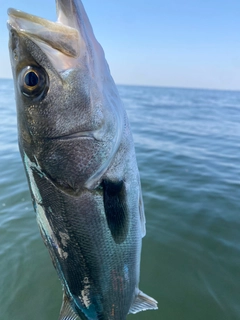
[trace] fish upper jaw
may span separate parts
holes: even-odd
[[[18,33],[22,33],[31,38],[37,42],[40,41],[44,42],[49,45],[53,48],[60,51],[70,57],[79,57],[80,41],[80,37],[78,31],[75,29],[57,22],[52,22],[47,20],[24,12],[10,8],[8,11],[9,18],[8,22],[9,28],[15,29]]]
[[[59,72],[76,67],[81,53],[85,52],[84,48],[85,46],[80,36],[79,32],[75,29],[57,22],[52,22],[42,18],[17,10],[10,8],[8,11],[9,19],[7,24],[10,31],[14,30],[17,34],[26,36],[36,43],[40,48],[48,57],[55,69]]]
[[[37,44],[41,50],[45,53],[53,66],[59,73],[63,71],[72,69],[78,67],[87,66],[90,72],[100,85],[103,77],[110,78],[109,70],[102,47],[95,38],[92,28],[81,1],[69,0],[70,1],[58,0],[56,1],[58,20],[54,22],[17,10],[10,8],[8,11],[9,18],[8,23],[8,28],[15,31],[19,34],[24,35]]]

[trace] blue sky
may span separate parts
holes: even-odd
[[[103,47],[115,82],[119,84],[127,84],[146,85],[222,89],[240,90],[240,0],[234,0],[120,0],[83,0],[84,5],[94,29],[95,35]],[[6,27],[7,13],[7,8],[12,7],[55,21],[56,17],[54,0],[31,1],[27,0],[0,0],[0,37],[1,41],[0,60],[0,77],[11,77],[11,70],[8,55],[8,31]]]

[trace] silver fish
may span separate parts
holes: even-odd
[[[25,168],[41,234],[50,254],[63,288],[63,301],[59,320],[73,320],[77,319],[90,320],[125,320],[128,314],[150,309],[157,309],[157,301],[138,290],[142,238],[145,234],[145,220],[139,176],[132,137],[126,113],[111,75],[102,48],[95,38],[92,28],[81,1],[73,0],[56,0],[58,22],[53,22],[13,9],[9,9],[8,27],[10,32],[9,48],[16,95],[19,141],[19,147]]]

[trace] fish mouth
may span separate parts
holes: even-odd
[[[36,44],[46,55],[57,72],[61,73],[63,71],[70,70],[83,65],[87,65],[92,69],[92,73],[101,80],[101,74],[107,70],[104,53],[100,45],[95,38],[91,25],[81,1],[77,0],[56,0],[57,21],[53,22],[43,18],[10,8],[8,11],[9,19],[7,23],[10,32],[14,31],[19,37],[23,36],[28,38]],[[92,59],[86,59],[89,55]]]
[[[75,58],[79,56],[80,38],[78,30],[69,26],[65,25],[60,22],[54,22],[11,8],[9,8],[8,11],[9,19],[7,22],[8,28],[15,30],[18,34],[22,34],[28,37],[39,45],[43,44],[47,45],[56,50],[62,53],[67,56]]]

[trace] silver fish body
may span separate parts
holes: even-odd
[[[81,1],[57,0],[58,22],[52,22],[10,8],[8,26],[10,33],[9,45],[17,106],[19,146],[25,168],[41,234],[50,254],[62,284],[64,295],[59,320],[85,319],[90,320],[124,320],[128,314],[150,309],[157,309],[157,302],[143,293],[138,289],[141,247],[142,238],[145,234],[145,221],[139,176],[132,137],[127,117],[100,45],[96,40]]]

